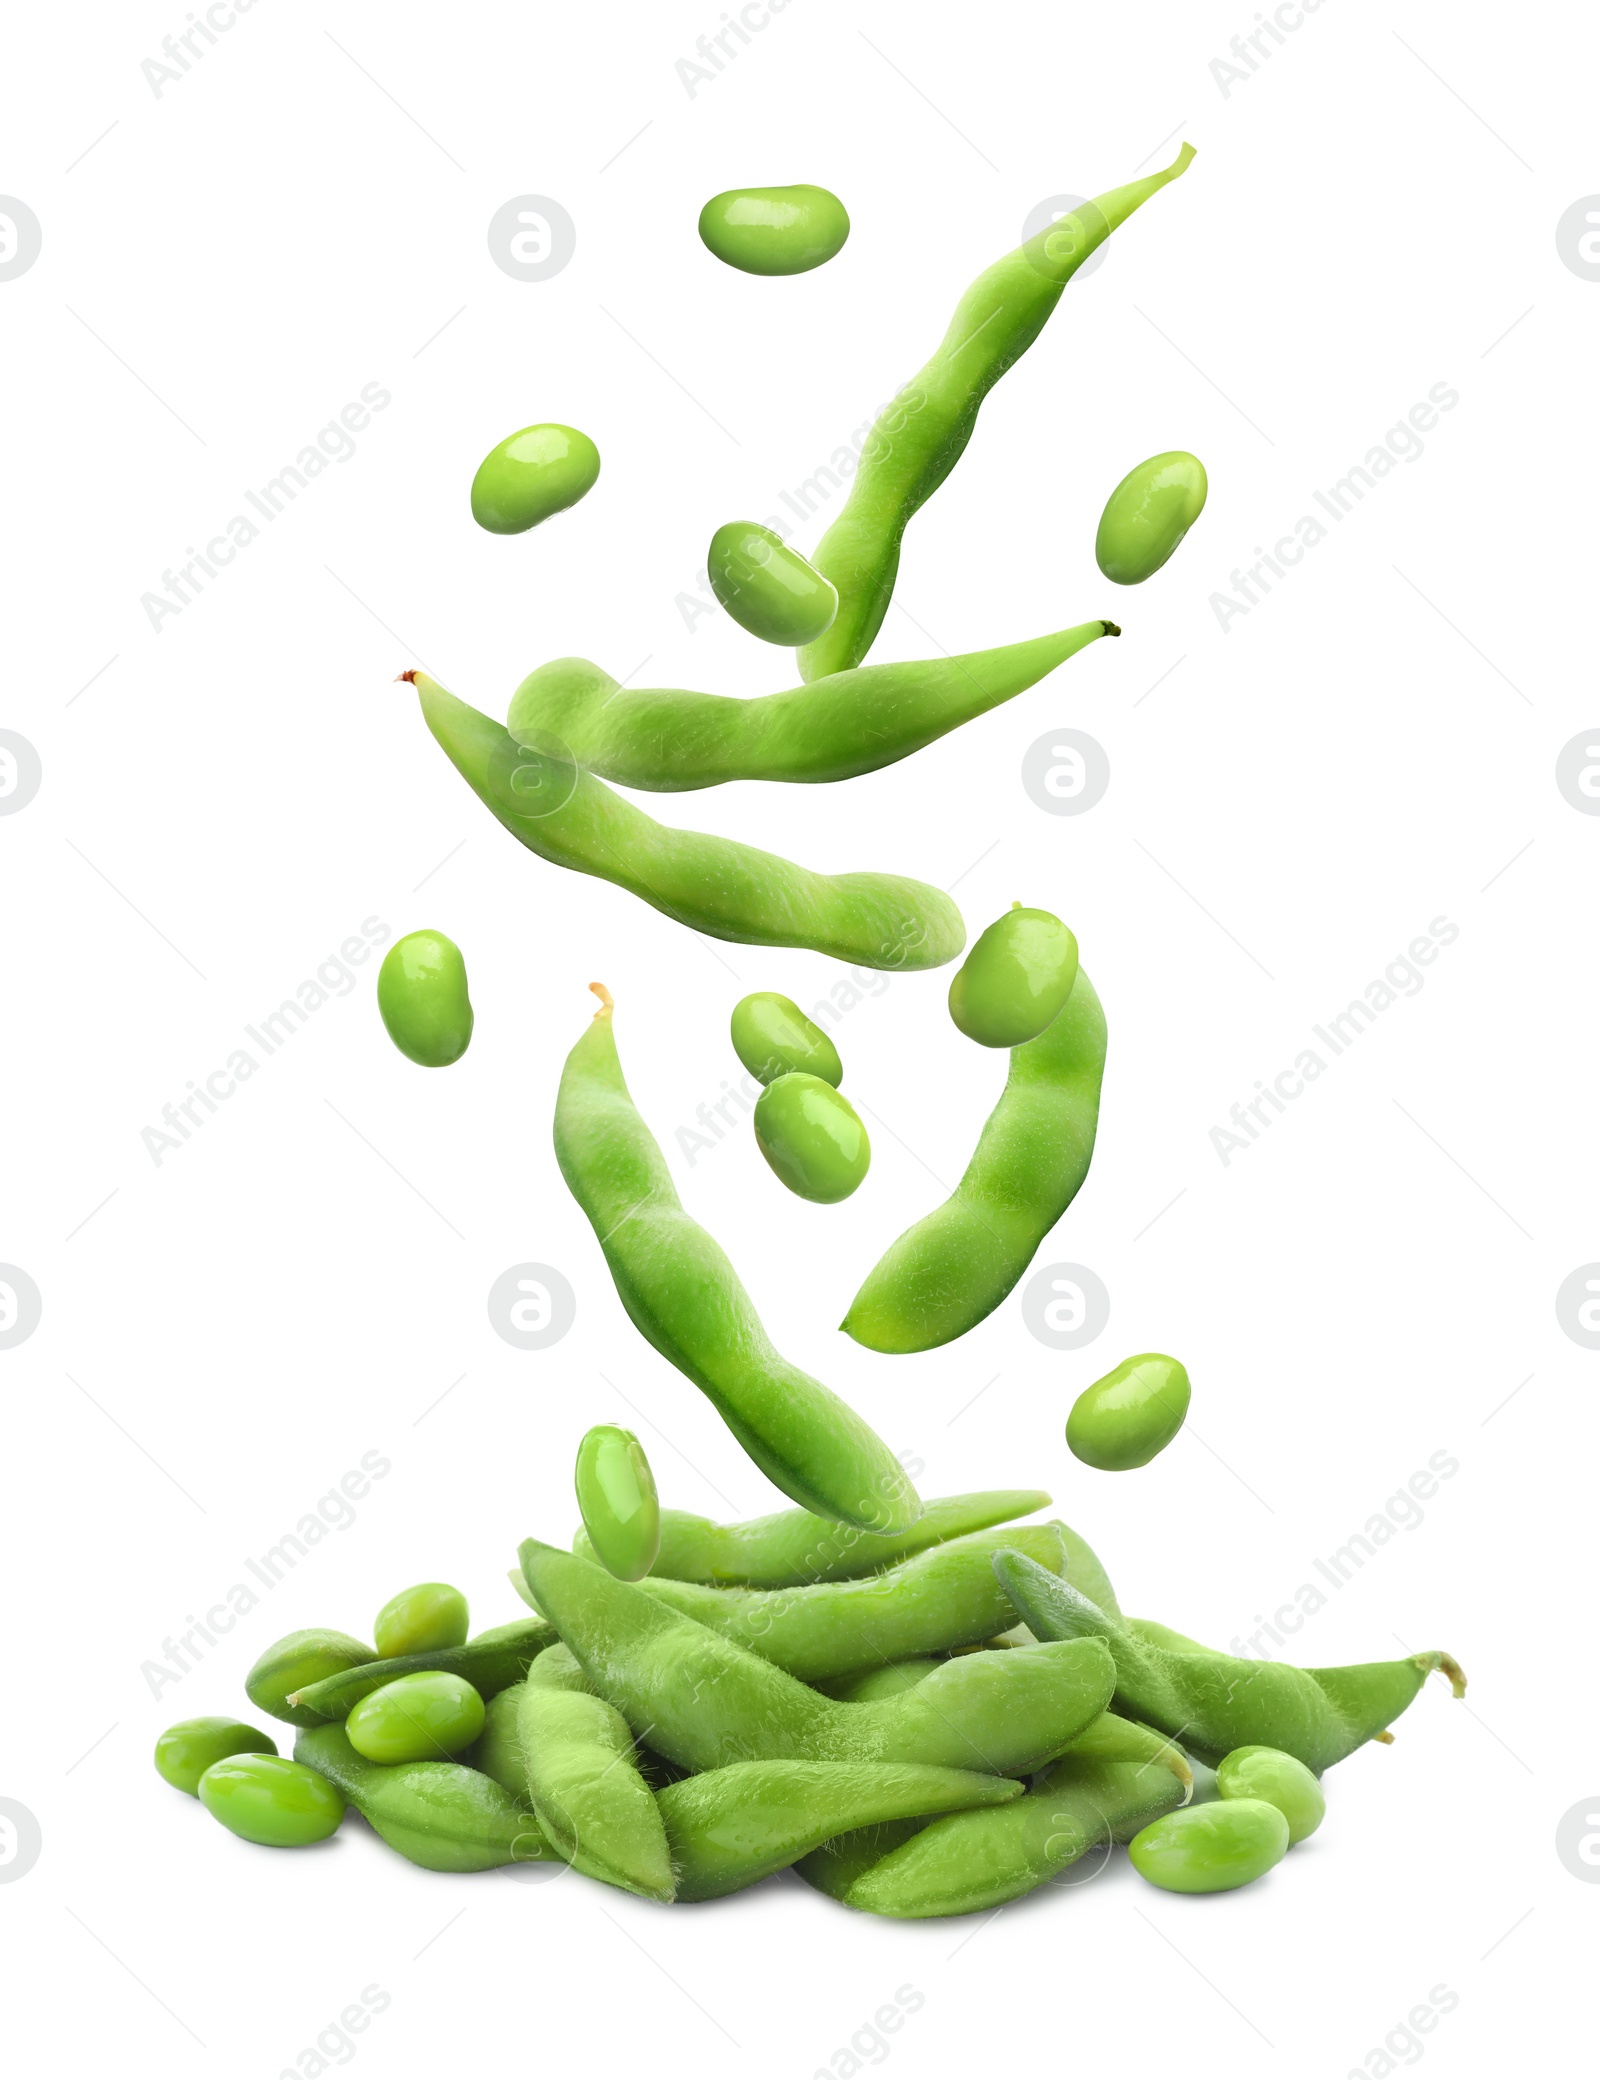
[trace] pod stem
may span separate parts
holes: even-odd
[[[1458,1700],[1464,1697],[1467,1686],[1467,1678],[1459,1663],[1448,1652],[1433,1650],[1413,1657],[1415,1665],[1426,1674],[1436,1672],[1444,1674],[1450,1682],[1453,1697]]]
[[[1105,636],[1114,637],[1120,637],[1122,633],[1121,627],[1110,620],[1102,619],[1102,628]],[[402,677],[413,678],[413,673],[401,674]]]
[[[593,1015],[596,1020],[610,1017],[614,1009],[614,1000],[608,986],[599,982],[591,982],[589,988],[600,1001],[600,1008]]]

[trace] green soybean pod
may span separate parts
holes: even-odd
[[[836,588],[772,530],[755,522],[738,521],[725,524],[713,535],[708,552],[708,574],[714,594],[732,619],[745,631],[768,643],[797,646],[811,641],[830,625],[838,608]]]
[[[770,991],[749,994],[736,1005],[729,1024],[733,1047],[745,1069],[765,1086],[784,1075],[796,1072],[812,1075],[837,1088],[843,1077],[843,1064],[831,1039],[787,997]]]
[[[827,189],[806,183],[787,186],[739,188],[721,192],[706,203],[699,216],[699,235],[710,252],[726,264],[745,273],[771,277],[788,276],[810,271],[835,257],[848,239],[851,224],[842,202]]]
[[[596,1556],[613,1576],[635,1582],[650,1572],[660,1548],[661,1515],[654,1477],[641,1444],[632,1432],[611,1424],[592,1427],[581,1441],[576,1459],[575,1486],[581,1517]]]
[[[388,950],[380,967],[377,988],[379,1011],[393,1044],[410,1060],[424,1067],[447,1066],[462,1058],[472,1037],[474,1015],[468,994],[465,962],[459,948],[443,933],[426,928],[403,937]]]
[[[394,1850],[425,1869],[446,1872],[480,1871],[523,1862],[559,1861],[527,1802],[477,1770],[454,1762],[427,1761],[394,1765],[373,1764],[356,1753],[342,1726],[330,1724],[303,1731],[296,1739],[296,1756],[329,1780]]]
[[[485,1707],[481,1695],[461,1677],[437,1669],[403,1676],[367,1694],[350,1712],[344,1728],[353,1748],[368,1761],[384,1764],[446,1759],[476,1742],[484,1727]]]
[[[300,1762],[272,1754],[240,1754],[214,1762],[201,1777],[196,1791],[201,1803],[220,1823],[245,1840],[272,1847],[304,1846],[326,1839],[338,1828],[347,1806],[343,1794],[315,1770]]]
[[[985,1046],[1012,1048],[1039,1036],[1061,1011],[1071,993],[1078,971],[1078,944],[1071,930],[1050,912],[1014,903],[1010,911],[980,934],[951,983],[948,1000],[951,1019],[966,1036]]]
[[[167,1783],[190,1795],[196,1795],[201,1778],[213,1763],[234,1755],[250,1753],[277,1755],[276,1741],[258,1730],[232,1717],[199,1717],[175,1724],[159,1735],[154,1752],[155,1768]]]
[[[457,1648],[465,1643],[469,1631],[468,1601],[458,1589],[440,1582],[427,1582],[404,1590],[389,1600],[378,1614],[374,1629],[378,1655],[366,1658],[388,1659],[436,1649]]]
[[[600,456],[592,440],[577,429],[555,422],[527,426],[500,442],[481,462],[470,489],[473,518],[487,531],[503,535],[520,534],[580,501],[595,484],[600,471]]]
[[[1183,1808],[1153,1822],[1134,1836],[1129,1846],[1130,1859],[1141,1876],[1161,1889],[1184,1894],[1210,1893],[1235,1889],[1259,1878],[1281,1861],[1290,1844],[1289,1824],[1277,1807],[1262,1800],[1239,1798]]]
[[[815,1203],[832,1204],[851,1196],[865,1177],[870,1163],[870,1145],[866,1130],[852,1106],[830,1083],[816,1076],[795,1072],[778,1078],[763,1091],[754,1109],[754,1128],[758,1146],[772,1170],[793,1193]]]
[[[1131,1470],[1149,1464],[1176,1436],[1184,1423],[1191,1396],[1190,1380],[1181,1362],[1157,1352],[1132,1355],[1084,1390],[1075,1401],[1066,1421],[1066,1439],[1070,1450],[1083,1464],[1105,1471]]]
[[[1255,1799],[1276,1807],[1283,1815],[1289,1827],[1289,1845],[1293,1846],[1316,1831],[1326,1814],[1326,1799],[1316,1777],[1297,1758],[1269,1747],[1256,1745],[1235,1749],[1216,1766],[1216,1787],[1222,1800]]]
[[[375,1660],[375,1650],[344,1633],[324,1628],[296,1630],[265,1649],[245,1678],[246,1695],[258,1709],[300,1728],[320,1724],[323,1714],[288,1703],[289,1696],[325,1679]]]
[[[1103,511],[1096,536],[1095,553],[1100,572],[1113,582],[1126,585],[1143,583],[1168,561],[1204,508],[1208,490],[1206,471],[1197,457],[1185,451],[1167,451],[1151,457],[1131,470],[1114,489]]]

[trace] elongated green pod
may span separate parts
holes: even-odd
[[[589,1874],[649,1898],[670,1901],[675,1891],[666,1836],[654,1797],[635,1767],[633,1735],[621,1713],[599,1696],[556,1682],[541,1682],[536,1668],[518,1692],[517,1733],[526,1766],[528,1794],[545,1834],[563,1856]]]
[[[365,1761],[352,1746],[341,1725],[304,1728],[296,1737],[295,1758],[326,1776],[389,1845],[412,1862],[431,1870],[456,1873],[493,1869],[516,1863],[559,1861],[530,1807],[483,1774],[460,1763],[427,1761],[387,1765]]]
[[[431,1649],[387,1659],[370,1659],[295,1691],[287,1701],[303,1715],[296,1723],[308,1725],[342,1720],[367,1695],[399,1677],[426,1671],[440,1671],[464,1677],[486,1700],[522,1680],[537,1657],[557,1640],[555,1629],[540,1619],[517,1622],[459,1646]]]

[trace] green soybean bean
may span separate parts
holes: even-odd
[[[1185,1652],[1148,1643],[1124,1623],[1110,1619],[1063,1580],[1019,1554],[999,1552],[992,1563],[1008,1595],[1039,1639],[1100,1639],[1110,1648],[1116,1669],[1116,1710],[1177,1738],[1204,1761],[1216,1762],[1241,1746],[1264,1745],[1291,1755],[1318,1775],[1368,1741],[1380,1737],[1418,1693],[1430,1672],[1445,1673],[1457,1698],[1465,1693],[1465,1677],[1450,1655],[1432,1650],[1394,1661],[1334,1668],[1304,1669],[1281,1663],[1243,1660],[1209,1651]]]
[[[540,1619],[524,1619],[484,1631],[463,1645],[428,1650],[354,1666],[295,1692],[289,1701],[305,1715],[295,1723],[307,1725],[342,1719],[366,1696],[398,1678],[426,1671],[439,1671],[464,1678],[486,1700],[522,1681],[536,1657],[556,1642],[555,1629]]]
[[[1096,535],[1095,553],[1100,572],[1113,582],[1126,585],[1143,583],[1168,561],[1204,508],[1208,488],[1205,468],[1195,456],[1184,451],[1168,451],[1146,459],[1127,474],[1115,488],[1105,506]]]
[[[920,1351],[946,1344],[989,1316],[1022,1277],[1044,1237],[1069,1206],[1087,1174],[1094,1147],[1106,1045],[1105,1016],[1087,975],[1080,969],[1067,1003],[1039,1037],[1011,1051],[1007,1084],[953,1197],[894,1241],[863,1283],[840,1326],[866,1348],[895,1354]]]
[[[300,1762],[272,1754],[237,1754],[213,1762],[198,1779],[197,1796],[208,1812],[233,1833],[251,1842],[274,1847],[302,1847],[325,1839],[338,1829],[346,1808],[346,1800],[332,1784]]]
[[[375,1660],[374,1649],[341,1632],[318,1627],[294,1631],[265,1649],[245,1678],[246,1695],[257,1708],[298,1727],[319,1723],[322,1714],[289,1702],[290,1697],[333,1675]]]
[[[1181,1362],[1159,1353],[1142,1353],[1126,1359],[1078,1395],[1066,1420],[1066,1439],[1070,1450],[1082,1463],[1106,1472],[1130,1470],[1145,1466],[1172,1442],[1183,1425],[1191,1398],[1190,1380]]]
[[[918,882],[887,874],[819,875],[736,841],[666,828],[633,807],[576,764],[570,751],[550,736],[526,745],[421,674],[401,675],[416,685],[427,727],[480,800],[523,845],[551,863],[613,882],[675,920],[712,937],[743,943],[810,948],[862,966],[912,971],[941,965],[959,953],[965,935],[960,913],[947,894]]]
[[[749,274],[768,277],[789,276],[809,271],[835,257],[848,239],[850,224],[843,203],[827,189],[809,183],[789,186],[742,188],[721,192],[705,204],[699,216],[699,235],[709,251],[729,266]]]
[[[834,1394],[777,1354],[724,1251],[681,1207],[659,1147],[632,1102],[618,1061],[609,992],[593,984],[603,1003],[562,1069],[554,1123],[555,1150],[566,1183],[596,1232],[619,1296],[637,1328],[663,1356],[707,1395],[744,1449],[775,1484],[804,1507],[866,1530],[905,1531],[921,1513],[921,1503],[898,1461],[867,1424]]]
[[[198,1717],[170,1726],[159,1736],[154,1749],[154,1765],[167,1784],[195,1796],[201,1777],[213,1763],[234,1755],[252,1753],[276,1756],[277,1744],[270,1736],[231,1717]]]
[[[476,1872],[524,1862],[561,1862],[528,1804],[480,1772],[455,1762],[426,1761],[389,1765],[370,1762],[357,1753],[341,1725],[326,1725],[303,1730],[296,1738],[295,1755],[334,1785],[389,1846],[422,1868],[443,1872]]]
[[[389,949],[380,967],[377,988],[379,1011],[392,1042],[409,1060],[427,1067],[451,1065],[465,1053],[473,1030],[474,1016],[468,993],[465,963],[458,947],[442,933],[426,929],[406,935]]]
[[[840,608],[832,627],[800,653],[801,676],[810,681],[857,664],[867,653],[882,623],[894,587],[905,525],[948,476],[965,448],[985,395],[1036,339],[1075,271],[1144,201],[1183,172],[1195,154],[1186,143],[1171,167],[1079,206],[977,277],[962,297],[936,355],[879,416],[863,448],[844,506],[824,535],[811,561],[839,590]]]
[[[948,1001],[951,1019],[963,1033],[983,1046],[1013,1048],[1036,1038],[1053,1022],[1068,1000],[1078,975],[1078,946],[1074,934],[1053,913],[1016,904],[978,937],[951,983]]]
[[[576,429],[553,421],[522,428],[495,446],[479,466],[470,489],[473,518],[488,531],[504,535],[519,534],[580,501],[594,485],[600,472],[600,454],[590,438]]]
[[[579,1557],[529,1539],[519,1551],[531,1597],[550,1618],[597,1689],[662,1756],[696,1773],[751,1759],[925,1763],[1002,1775],[1021,1774],[1060,1754],[1110,1702],[1113,1667],[1100,1641],[967,1655],[947,1662],[910,1691],[868,1704],[837,1703],[692,1618],[683,1616],[637,1585],[620,1582]]]
[[[1143,1878],[1162,1889],[1183,1894],[1203,1894],[1235,1889],[1259,1878],[1281,1861],[1290,1843],[1288,1823],[1277,1807],[1260,1800],[1239,1798],[1190,1808],[1153,1821],[1130,1842],[1130,1861]]]
[[[708,552],[708,577],[718,601],[739,626],[762,641],[793,647],[811,641],[830,624],[837,609],[837,595],[832,585],[771,529],[751,521],[728,522],[713,535]]]
[[[1310,1771],[1295,1757],[1258,1744],[1234,1750],[1219,1763],[1215,1772],[1218,1795],[1225,1800],[1255,1799],[1277,1807],[1288,1824],[1291,1847],[1315,1832],[1326,1814],[1326,1800],[1320,1785]]]
[[[759,992],[742,998],[731,1015],[730,1030],[733,1047],[745,1069],[765,1086],[786,1073],[808,1073],[837,1088],[843,1078],[843,1066],[833,1041],[788,998],[777,993]]]
[[[1000,1527],[944,1543],[866,1580],[779,1590],[732,1589],[649,1578],[642,1585],[651,1595],[809,1683],[917,1655],[945,1652],[989,1639],[1016,1622],[1016,1612],[997,1584],[990,1561],[997,1550],[1015,1548],[1055,1571],[1066,1565],[1066,1552],[1057,1526]]]
[[[663,1510],[661,1549],[651,1572],[656,1577],[757,1588],[778,1588],[867,1576],[939,1544],[1049,1507],[1051,1495],[1039,1490],[999,1490],[933,1498],[925,1503],[922,1514],[905,1532],[884,1536],[861,1532],[797,1508],[734,1524],[720,1524],[690,1512]],[[1078,1571],[1076,1555],[1068,1576],[1103,1608],[1112,1608],[1108,1595],[1097,1595]],[[574,1550],[587,1558],[595,1557],[583,1531],[574,1538]],[[1069,1543],[1077,1536],[1060,1527]]]
[[[630,1582],[650,1572],[660,1546],[660,1510],[654,1479],[642,1446],[632,1432],[610,1425],[599,1425],[587,1432],[578,1449],[575,1482],[580,1513],[594,1552],[611,1573]]]
[[[544,744],[546,733],[565,746],[581,767],[615,784],[655,792],[691,791],[743,779],[821,785],[884,769],[1026,691],[1084,648],[1121,632],[1114,622],[1098,619],[1020,643],[960,655],[850,669],[777,693],[742,700],[680,689],[625,689],[597,666],[582,658],[560,658],[538,668],[520,683],[509,706],[508,728],[519,741]]]
[[[431,1582],[416,1585],[394,1595],[379,1612],[373,1629],[379,1658],[386,1659],[434,1650],[460,1647],[467,1639],[469,1628],[468,1602],[459,1590],[446,1583]]]
[[[484,1727],[485,1707],[480,1694],[460,1677],[439,1671],[425,1671],[396,1679],[367,1695],[350,1711],[345,1730],[355,1750],[369,1761],[390,1764],[451,1757],[476,1742]]]
[[[560,1665],[549,1657],[543,1679],[537,1665],[518,1693],[517,1731],[526,1764],[528,1793],[546,1836],[564,1857],[589,1875],[649,1898],[667,1901],[674,1895],[673,1867],[662,1818],[634,1759],[634,1737],[621,1713],[588,1686],[563,1681]]]
[[[690,1777],[660,1792],[658,1802],[671,1849],[679,1901],[698,1901],[724,1896],[789,1866],[845,1830],[965,1810],[1004,1809],[1022,1793],[1022,1785],[1003,1777],[924,1766],[792,1761],[749,1761]]]
[[[801,1071],[780,1076],[763,1091],[754,1108],[753,1122],[756,1142],[771,1169],[791,1192],[814,1203],[833,1204],[848,1198],[864,1180],[870,1163],[870,1142],[865,1128],[852,1106],[829,1082]]]

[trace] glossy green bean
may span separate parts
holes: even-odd
[[[1161,1353],[1143,1353],[1129,1357],[1084,1390],[1074,1402],[1066,1421],[1066,1440],[1072,1453],[1083,1463],[1100,1470],[1123,1471],[1144,1467],[1172,1442],[1184,1424],[1192,1391],[1186,1370],[1180,1362]]]
[[[489,532],[505,535],[521,533],[577,503],[594,486],[600,471],[600,456],[592,440],[580,431],[555,421],[526,426],[497,444],[482,461],[474,477],[469,498],[474,519]]]
[[[1031,688],[1078,652],[1120,628],[1098,619],[1028,641],[972,653],[841,671],[782,692],[744,700],[689,691],[624,688],[584,658],[561,658],[538,668],[521,683],[511,701],[507,726],[519,740],[546,731],[566,745],[581,765],[615,784],[655,792],[692,790],[744,780],[811,784],[845,780],[889,766]]]
[[[521,1681],[537,1656],[557,1641],[555,1629],[540,1619],[530,1619],[497,1628],[459,1646],[437,1648],[384,1660],[369,1659],[295,1691],[288,1701],[302,1715],[294,1722],[303,1726],[343,1720],[360,1700],[390,1681],[418,1672],[435,1670],[462,1676],[486,1700]]]
[[[1310,1670],[1275,1662],[1249,1661],[1208,1651],[1186,1652],[1150,1643],[1123,1623],[1111,1619],[1065,1582],[1019,1553],[999,1552],[993,1562],[999,1580],[1033,1632],[1043,1640],[1100,1639],[1110,1648],[1116,1668],[1115,1709],[1177,1738],[1204,1761],[1216,1762],[1238,1747],[1260,1744],[1290,1754],[1318,1775],[1368,1741],[1379,1737],[1412,1701],[1431,1672],[1445,1673],[1457,1698],[1465,1693],[1465,1677],[1451,1656],[1434,1650],[1387,1662]]]
[[[843,204],[831,191],[813,184],[732,189],[713,196],[700,211],[698,233],[708,250],[730,267],[757,276],[788,276],[808,271],[832,259],[845,244],[851,224]]]
[[[328,1780],[299,1762],[273,1754],[237,1753],[214,1762],[199,1778],[196,1796],[209,1813],[233,1833],[250,1842],[271,1847],[302,1847],[324,1840],[339,1828],[347,1801]]]
[[[730,1018],[730,1036],[735,1051],[746,1070],[765,1087],[784,1074],[798,1072],[810,1074],[837,1088],[843,1079],[843,1067],[835,1044],[791,999],[775,992],[757,992],[740,999]]]
[[[903,1531],[921,1515],[920,1498],[890,1450],[842,1400],[776,1353],[725,1252],[684,1212],[659,1148],[633,1103],[618,1063],[609,993],[594,984],[604,1003],[566,1059],[558,1092],[554,1126],[556,1156],[568,1187],[594,1228],[620,1298],[635,1325],[656,1350],[706,1394],[748,1454],[777,1486],[807,1509],[868,1530]]]
[[[790,1191],[812,1203],[837,1204],[850,1196],[864,1180],[870,1164],[870,1141],[863,1123],[847,1099],[821,1077],[795,1072],[777,1078],[764,1089],[753,1111],[753,1128],[758,1147],[773,1172]]]
[[[518,1693],[517,1734],[525,1760],[528,1794],[545,1834],[563,1856],[588,1874],[645,1897],[666,1901],[674,1896],[672,1860],[656,1800],[634,1764],[634,1737],[620,1711],[590,1690],[562,1682],[553,1664],[546,1664],[551,1680],[542,1680],[537,1664]]]
[[[772,530],[752,521],[729,522],[714,533],[708,550],[707,571],[712,590],[727,613],[745,631],[766,642],[794,647],[814,639],[830,624],[838,607],[835,589]]]
[[[575,1488],[580,1511],[593,1551],[610,1572],[625,1580],[636,1580],[648,1573],[660,1547],[660,1509],[653,1475],[639,1439],[631,1432],[614,1425],[596,1425],[580,1441],[575,1470]]]
[[[940,966],[960,952],[965,930],[957,907],[944,892],[904,877],[870,872],[823,876],[734,840],[666,828],[635,808],[576,763],[569,749],[548,735],[522,745],[507,730],[452,696],[424,674],[410,670],[401,677],[415,684],[428,729],[475,794],[521,844],[553,864],[612,882],[674,920],[711,937],[742,943],[808,948],[865,967],[911,971]]]
[[[859,1289],[841,1326],[859,1343],[879,1352],[910,1353],[945,1345],[987,1317],[1012,1290],[1084,1181],[1093,1153],[1106,1048],[1105,1016],[1087,975],[1080,969],[1065,1006],[1038,1038],[1012,1050],[1006,1087],[981,1133],[976,1150],[952,1197],[893,1242]]]
[[[1078,973],[1078,946],[1074,933],[1053,913],[1017,904],[978,936],[952,981],[947,1000],[952,1020],[963,1033],[983,1046],[1013,1048],[1035,1039],[1051,1024],[1069,999]]]
[[[1143,1828],[1130,1843],[1130,1861],[1144,1879],[1164,1890],[1190,1895],[1232,1890],[1255,1881],[1281,1861],[1290,1844],[1288,1822],[1278,1808],[1258,1799],[1224,1800],[1168,1815]]]
[[[166,1729],[157,1739],[153,1759],[158,1772],[166,1782],[192,1796],[197,1794],[199,1781],[212,1764],[233,1755],[249,1753],[277,1755],[277,1744],[270,1736],[231,1717],[210,1716],[180,1722]]]
[[[1125,586],[1144,582],[1169,560],[1203,510],[1208,490],[1206,472],[1197,457],[1185,451],[1165,451],[1135,466],[1119,483],[1108,500],[1097,529],[1094,555],[1103,576]]]
[[[354,1749],[369,1761],[387,1764],[449,1759],[473,1744],[483,1732],[485,1705],[478,1692],[460,1676],[434,1670],[401,1677],[368,1694],[351,1710],[344,1727]]]
[[[858,664],[871,648],[893,593],[905,525],[947,477],[967,445],[985,395],[1037,338],[1074,272],[1144,201],[1185,170],[1195,153],[1186,143],[1171,167],[1113,190],[1063,217],[980,275],[964,293],[936,355],[881,413],[864,447],[844,505],[810,560],[840,593],[840,609],[830,629],[800,652],[801,676],[810,681]]]
[[[393,1849],[423,1868],[443,1872],[473,1872],[519,1863],[561,1861],[528,1805],[483,1774],[458,1762],[424,1761],[387,1765],[367,1761],[356,1752],[341,1725],[327,1725],[303,1729],[296,1737],[295,1757],[327,1779]]]
[[[1255,1745],[1232,1750],[1216,1767],[1217,1795],[1224,1799],[1248,1798],[1261,1800],[1278,1808],[1288,1824],[1291,1847],[1317,1830],[1326,1814],[1326,1799],[1317,1778],[1294,1757],[1271,1747]]]
[[[469,1630],[469,1608],[464,1594],[453,1586],[442,1582],[425,1582],[400,1591],[383,1606],[374,1623],[374,1636],[379,1658],[390,1659],[430,1651],[457,1648],[466,1642]]]
[[[459,948],[442,932],[426,929],[410,933],[389,948],[379,969],[377,999],[384,1026],[398,1050],[420,1066],[451,1066],[467,1051],[474,1023],[464,960]]]

